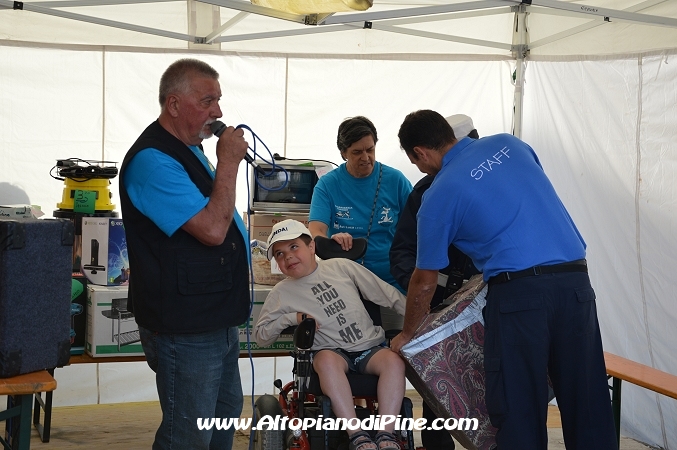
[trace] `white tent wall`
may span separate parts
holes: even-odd
[[[645,349],[638,348],[629,354],[629,346],[618,348],[619,353],[628,354],[647,364],[673,374],[677,373],[677,358],[673,343],[677,313],[675,306],[677,280],[673,271],[677,266],[677,185],[674,177],[677,171],[677,67],[667,63],[676,57],[673,53],[670,57],[661,55],[643,59],[639,72],[641,79],[641,112],[638,130],[639,136],[637,140],[639,165],[635,198],[638,215],[638,261],[642,296],[635,301],[641,300],[643,325],[649,344]],[[628,426],[639,434],[645,432],[647,416],[654,418],[653,429],[657,430],[656,420],[661,413],[665,446],[671,448],[677,447],[677,401],[641,390],[627,390],[629,400],[640,406],[629,419]]]
[[[667,62],[675,56],[660,54],[612,60],[601,59],[582,61],[530,61],[528,66],[523,137],[533,147],[588,244],[588,257],[593,285],[596,289],[598,312],[605,350],[671,373],[677,373],[677,360],[673,346],[677,316],[674,305],[677,280],[671,273],[677,265],[677,241],[674,237],[677,223],[677,184],[674,177],[677,161],[677,69]],[[677,402],[625,382],[623,386],[622,432],[641,441],[667,448],[677,448]]]
[[[421,176],[398,148],[396,133],[405,114],[418,108],[433,108],[444,114],[465,113],[472,116],[481,135],[512,131],[513,64],[502,56],[490,57],[401,54],[394,56],[336,56],[247,53],[199,53],[86,46],[42,46],[1,41],[0,54],[0,202],[5,188],[20,187],[49,217],[61,197],[62,184],[48,176],[57,158],[75,157],[119,161],[141,130],[158,116],[157,87],[161,72],[178,57],[195,56],[213,65],[221,73],[223,121],[233,125],[244,123],[252,127],[273,151],[291,158],[317,158],[341,162],[335,143],[336,128],[344,117],[360,114],[370,117],[379,129],[378,160],[402,170],[413,183]],[[528,61],[525,93],[523,138],[533,146],[587,242],[605,349],[672,373],[677,373],[677,358],[670,344],[675,340],[676,236],[677,101],[677,68],[671,62],[674,52],[667,57],[656,55],[613,58]],[[57,371],[56,405],[148,400],[156,398],[153,375],[144,363],[74,365]],[[665,448],[677,448],[677,402],[624,383],[623,433]],[[272,378],[290,378],[289,358],[254,359],[256,367],[254,393],[272,392]],[[241,212],[246,209],[246,176],[239,175],[237,205]],[[252,389],[248,360],[239,361],[245,394]],[[214,139],[204,142],[208,156],[214,161]],[[116,177],[111,190],[118,199]]]
[[[100,159],[102,154],[101,122],[103,114],[101,105],[102,93],[102,54],[98,52],[74,52],[35,48],[0,46],[0,182],[6,183],[26,192],[32,203],[42,206],[48,217],[61,199],[59,190],[64,184],[49,177],[50,168],[54,166],[57,158],[67,158],[74,154],[84,159]]]

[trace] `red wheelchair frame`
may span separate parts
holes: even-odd
[[[328,397],[308,392],[307,388],[312,372],[310,353],[315,329],[315,320],[307,317],[297,328],[294,334],[294,343],[295,349],[292,353],[295,359],[294,369],[295,379],[282,386],[281,380],[276,380],[274,384],[280,391],[278,398],[271,395],[265,395],[258,398],[255,404],[255,424],[262,416],[287,417],[286,425],[299,425],[293,430],[286,426],[284,430],[256,430],[254,437],[254,450],[282,450],[287,449],[310,450],[325,450],[348,449],[348,437],[345,431],[329,433],[334,430],[312,430],[320,433],[312,433],[299,427],[311,411],[317,413],[315,419],[319,417],[327,418],[332,417],[331,404]],[[412,430],[395,431],[395,435],[402,450],[415,450]],[[377,399],[375,395],[353,397],[366,402],[366,407],[356,407],[356,412],[372,415],[377,414]],[[404,397],[401,411],[402,417],[413,418],[413,408],[411,400]],[[348,374],[350,385],[359,383],[358,377],[376,377],[372,375],[358,375]]]

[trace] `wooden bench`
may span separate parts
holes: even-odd
[[[45,394],[44,400],[40,391],[35,394],[34,404],[33,423],[37,430],[41,441],[46,444],[50,439],[53,392],[50,391]],[[80,355],[72,355],[69,360],[69,365],[74,364],[112,362],[134,362],[145,361],[145,355],[122,356],[101,358],[94,358],[85,354]],[[41,424],[41,412],[44,412],[44,423]],[[49,372],[53,377],[55,369],[50,369]]]
[[[620,426],[621,404],[621,382],[624,380],[634,384],[672,398],[677,400],[677,376],[656,369],[630,360],[604,351],[605,362],[607,374],[612,378],[612,407],[618,442],[620,448]]]
[[[0,421],[6,421],[6,433],[4,437],[0,436],[0,443],[6,449],[28,450],[30,446],[31,424],[31,413],[34,395],[43,392],[50,392],[56,389],[57,382],[48,371],[43,370],[8,378],[0,378],[0,395],[7,395],[7,410],[0,412]],[[14,420],[18,420],[18,425]]]

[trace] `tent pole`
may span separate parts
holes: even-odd
[[[525,5],[513,6],[515,13],[513,32],[513,44],[511,50],[516,62],[516,67],[513,75],[514,83],[513,124],[513,135],[521,139],[522,133],[523,107],[524,83],[524,79],[526,68],[526,63],[525,59],[529,52],[529,38],[527,24],[528,13]]]
[[[523,103],[523,96],[525,64],[524,58],[523,56],[519,56],[516,61],[516,67],[514,76],[515,78],[514,99],[513,114],[513,135],[519,138],[523,137],[522,136]]]

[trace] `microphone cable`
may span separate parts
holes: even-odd
[[[254,166],[247,164],[246,174],[247,194],[247,204],[250,204],[252,193],[252,187],[249,180],[250,174],[249,170],[253,171],[253,178],[257,185],[261,188],[268,191],[277,191],[285,188],[289,182],[289,173],[285,168],[275,162],[284,160],[297,161],[313,161],[327,162],[337,167],[339,166],[331,161],[311,159],[306,160],[287,158],[281,157],[278,153],[273,154],[263,140],[246,124],[240,124],[234,128],[246,130],[252,135],[252,143],[248,148],[254,155],[254,159],[258,158],[270,165],[271,169],[261,176],[265,178],[281,172],[285,177],[284,181],[279,187],[275,188],[264,186],[261,182]],[[256,417],[255,396],[255,367],[252,352],[250,323],[252,318],[256,295],[254,286],[253,261],[251,257],[252,248],[251,244],[252,240],[251,231],[251,211],[248,205],[246,212],[247,222],[248,225],[247,230],[249,242],[248,248],[251,263],[249,267],[250,277],[250,306],[249,315],[245,327],[245,332],[247,340],[247,348],[250,365],[251,375],[251,394],[252,424],[250,429],[249,442],[249,450],[253,449],[255,434],[254,428],[260,418]],[[261,143],[267,152],[270,159],[263,157],[257,153],[257,141]],[[259,166],[259,169],[264,169]]]
[[[250,255],[249,273],[250,299],[250,307],[245,329],[248,356],[250,364],[251,380],[251,397],[252,419],[252,424],[250,428],[249,442],[248,449],[252,450],[255,436],[254,428],[258,420],[256,416],[255,399],[255,369],[251,347],[251,340],[250,323],[253,318],[253,312],[256,296],[254,285],[253,260],[252,250],[251,221],[251,217],[249,208],[248,206],[246,211],[247,219],[247,227],[248,241],[247,250]],[[248,205],[251,197],[251,190],[249,180],[249,170],[256,171],[247,164],[246,174],[247,194],[247,203]],[[253,136],[255,134],[247,127]]]
[[[273,167],[263,175],[263,177],[269,177],[279,172],[284,173],[284,180],[280,186],[276,188],[273,188],[263,185],[255,171],[254,175],[254,179],[257,185],[263,189],[272,192],[282,190],[288,185],[289,179],[289,174],[285,168],[276,164],[276,160],[273,154],[268,147],[252,129],[245,124],[240,124],[235,127],[235,129],[242,129],[251,132],[253,144],[248,148],[254,153],[254,161],[257,157]],[[269,160],[258,154],[256,150],[257,146],[257,141],[259,141],[264,147],[267,152],[270,159]],[[249,184],[248,185],[248,196],[251,195]],[[248,220],[249,218],[249,207],[248,209]],[[248,178],[246,183],[250,183]],[[246,176],[249,176],[248,171]]]
[[[248,357],[250,363],[251,379],[251,394],[252,424],[250,429],[249,442],[249,450],[253,449],[255,437],[255,427],[259,419],[256,414],[255,399],[255,365],[253,359],[251,340],[251,333],[250,324],[253,318],[252,316],[256,297],[253,268],[252,246],[251,225],[251,211],[248,205],[246,210],[248,241],[247,250],[250,254],[250,263],[249,267],[250,303],[249,315],[246,322],[245,329]],[[289,178],[288,172],[282,167],[275,164],[272,153],[268,147],[250,127],[244,124],[241,124],[234,128],[248,130],[252,136],[252,146],[248,146],[254,155],[255,160],[257,156],[262,160],[272,165],[271,170],[265,174],[269,176],[276,173],[276,169],[280,169],[285,175],[285,181],[278,189],[270,189],[260,183],[255,169],[251,164],[247,164],[246,172],[247,196],[247,206],[250,202],[252,193],[249,180],[250,170],[253,171],[254,179],[259,187],[265,190],[272,191],[283,189],[288,184]],[[256,153],[257,141],[261,143],[270,156],[270,162]]]

